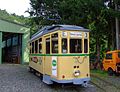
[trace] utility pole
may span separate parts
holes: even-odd
[[[117,50],[120,49],[119,44],[119,21],[117,17],[115,18],[116,24],[116,48]],[[119,9],[118,8],[116,3],[115,6],[115,10]]]

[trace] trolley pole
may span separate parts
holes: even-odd
[[[115,18],[116,24],[116,48],[117,50],[120,49],[119,46],[119,21],[117,17]],[[117,10],[117,4],[115,4],[115,10]]]

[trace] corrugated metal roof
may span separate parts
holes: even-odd
[[[84,27],[73,25],[54,25],[52,26],[46,26],[41,29],[31,37],[31,41],[37,38],[38,37],[48,33],[53,32],[57,30],[66,30],[70,31],[70,30],[74,31],[78,30],[76,31],[82,31],[87,32],[91,31],[89,29],[85,29]]]
[[[28,29],[26,26],[19,24],[9,21],[8,21],[4,19],[1,19],[0,17],[0,31],[4,32],[8,32],[21,33],[25,33],[27,29],[27,33],[28,32],[27,28]]]

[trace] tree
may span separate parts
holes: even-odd
[[[27,24],[26,21],[28,18],[26,18],[23,16],[19,16],[14,13],[13,14],[9,14],[6,10],[1,10],[0,8],[0,18],[3,19],[13,22],[21,24],[25,24],[23,25]]]
[[[120,18],[120,10],[119,12],[120,6],[120,0],[104,0],[104,1],[106,4],[107,8],[109,12],[108,18],[107,19],[109,26],[110,33],[111,33],[113,34],[109,34],[108,37],[108,48],[112,48],[112,50],[117,48],[116,47],[115,41],[116,43],[115,38],[119,36],[116,35],[119,35],[115,32],[116,28],[115,18]],[[118,10],[115,9],[115,3],[117,6]],[[112,40],[111,38],[112,36]],[[118,24],[117,23],[117,25],[118,25]],[[118,29],[118,26],[117,27]],[[111,46],[111,44],[112,44],[112,45]],[[118,47],[118,46],[117,45],[117,47]]]
[[[30,2],[31,7],[32,8],[27,11],[27,13],[28,11],[31,17],[30,20],[31,23],[30,24],[32,32],[32,35],[35,31],[36,30],[37,30],[43,26],[46,25],[50,25],[55,24],[59,21],[60,17],[57,11],[56,12],[56,8],[55,8],[57,4],[58,0],[30,0],[31,4]]]
[[[103,50],[104,52],[107,48],[111,48],[111,44],[114,42],[111,42],[111,33],[115,34],[111,31],[115,28],[112,26],[114,22],[113,18],[117,17],[115,16],[119,17],[120,13],[119,12],[114,10],[114,2],[112,2],[112,0],[74,0],[30,0],[32,9],[29,11],[32,17],[31,17],[33,25],[33,27],[37,28],[38,28],[44,25],[49,25],[58,23],[63,24],[77,25],[82,26],[91,30],[90,35],[90,45],[91,43],[90,48],[91,53],[94,53],[97,57],[97,61],[100,61],[101,53],[103,56]],[[119,4],[120,1],[119,0],[115,0],[115,2]],[[37,24],[37,27],[36,26]]]
[[[105,34],[104,30],[106,30],[106,28],[107,22],[105,18],[106,18],[106,11],[105,6],[103,0],[48,0],[31,0],[31,5],[33,10],[31,11],[32,16],[37,16],[35,17],[40,19],[39,20],[38,22],[38,19],[34,19],[34,17],[33,18],[36,24],[40,26],[42,25],[46,25],[48,23],[50,24],[54,22],[46,22],[46,20],[49,16],[50,17],[52,10],[56,11],[57,13],[58,16],[58,12],[61,17],[61,20],[58,22],[64,24],[78,25],[83,26],[92,30],[91,35],[93,39],[94,37],[96,44],[96,50],[93,51],[97,52],[98,57],[98,61],[100,61],[100,49],[101,43],[103,38],[105,38],[104,34]],[[52,16],[55,14],[57,14],[55,13],[53,13]]]

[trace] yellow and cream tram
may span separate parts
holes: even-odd
[[[55,25],[53,26],[47,26],[43,28],[33,35],[30,41],[30,59],[29,66],[30,70],[38,72],[41,74],[42,74],[43,79],[43,83],[44,82],[48,84],[53,84],[53,82],[61,83],[65,83],[82,84],[80,85],[88,83],[90,79],[89,60],[89,30],[79,26],[69,25]]]

